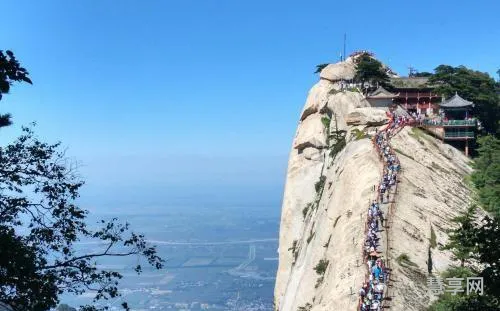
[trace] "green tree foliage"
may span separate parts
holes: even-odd
[[[322,191],[323,190],[326,179],[326,176],[322,175],[321,174],[319,181],[315,183],[315,190],[317,194],[320,194]]]
[[[162,260],[156,254],[156,249],[146,243],[144,236],[130,231],[129,224],[119,224],[115,218],[110,221],[101,221],[99,228],[94,230],[89,229],[86,222],[88,212],[76,206],[74,202],[83,183],[77,176],[74,166],[68,165],[63,153],[59,149],[59,144],[49,145],[37,139],[31,129],[23,128],[23,135],[13,143],[0,148],[0,186],[2,193],[0,200],[0,282],[3,286],[0,291],[0,300],[17,307],[16,310],[46,310],[57,305],[59,295],[65,293],[81,294],[91,288],[97,291],[96,300],[112,298],[119,296],[117,285],[122,274],[114,271],[99,270],[94,261],[100,257],[122,257],[132,255],[144,256],[150,264],[157,268],[162,268]],[[96,240],[104,245],[101,250],[90,254],[81,253],[75,247],[75,242],[82,239]],[[141,272],[141,266],[137,265],[136,271]]]
[[[433,74],[429,72],[418,72],[413,75],[415,77],[431,77]]]
[[[309,303],[307,303],[303,306],[298,307],[298,311],[310,311],[312,307],[313,306]]]
[[[454,296],[449,293],[443,294],[428,310],[433,311],[457,310],[458,311],[475,310],[479,311],[486,310],[496,311],[500,310],[500,220],[493,218],[485,217],[479,222],[475,217],[475,209],[471,208],[454,220],[458,223],[458,227],[450,232],[450,241],[445,248],[452,251],[455,258],[461,261],[461,267],[452,267],[443,273],[443,278],[463,278],[479,276],[484,278],[484,296],[460,294]]]
[[[499,97],[496,91],[496,84],[493,78],[486,73],[472,70],[462,66],[454,67],[447,65],[439,65],[435,70],[435,74],[429,78],[429,83],[437,86],[435,92],[449,97],[458,92],[460,96],[467,100],[475,102],[475,112],[478,117],[484,126],[486,131],[490,133],[500,133],[499,121],[500,119],[500,104]]]
[[[317,74],[315,73],[320,73],[327,65],[328,67],[328,63],[324,63],[322,64],[316,65],[316,69],[314,73]]]
[[[482,265],[483,268],[480,274],[484,279],[486,288],[485,291],[499,299],[500,299],[500,218],[492,218],[488,216],[481,220],[481,225],[477,230],[475,235],[473,241],[477,246],[477,262]]]
[[[456,260],[459,260],[461,264],[461,269],[468,268],[475,271],[473,267],[482,267],[478,272],[480,276],[484,278],[485,292],[494,297],[500,300],[500,218],[485,216],[479,222],[475,215],[475,208],[470,208],[464,213],[453,220],[457,223],[457,227],[449,232],[449,243],[443,248],[451,251]]]
[[[477,271],[475,271],[468,267],[452,266],[445,270],[442,274],[443,279],[450,278],[462,278],[466,279],[468,277],[473,277],[477,276]]]
[[[324,275],[329,264],[329,261],[325,259],[321,259],[318,263],[314,268],[317,274],[322,275]]]
[[[500,199],[499,181],[500,173],[500,141],[491,135],[479,138],[479,155],[475,160],[474,166],[475,170],[471,178],[479,194],[479,203],[490,212],[493,217],[487,216],[478,220],[474,208],[470,208],[466,212],[454,219],[457,225],[455,229],[449,232],[449,242],[444,248],[450,250],[456,259],[461,262],[461,267],[451,267],[443,277],[465,277],[473,275],[483,277],[485,296],[458,296],[444,295],[430,307],[429,311],[454,310],[460,311],[464,310],[487,310],[496,311],[500,310],[500,209],[498,203]]]
[[[387,85],[389,81],[389,77],[386,72],[381,62],[375,59],[368,54],[364,53],[356,59],[356,72],[354,78],[355,81],[364,84],[362,83],[368,82],[372,85],[378,84],[383,86]]]
[[[477,149],[478,155],[474,160],[474,165],[475,170],[471,177],[471,179],[477,189],[481,205],[488,211],[497,215],[497,217],[500,216],[500,140],[491,135],[487,135],[479,138],[478,141],[479,148]]]
[[[48,144],[39,140],[31,128],[24,127],[20,137],[11,144],[0,147],[0,301],[9,305],[15,310],[45,311],[58,306],[60,294],[67,293],[79,295],[89,290],[96,291],[94,305],[100,300],[119,297],[118,282],[123,276],[115,271],[98,269],[96,260],[102,257],[121,257],[133,255],[144,258],[149,264],[158,269],[163,266],[163,260],[157,255],[156,248],[147,244],[144,236],[131,231],[128,223],[123,224],[114,219],[107,221],[102,220],[97,226],[88,227],[86,220],[87,211],[77,206],[75,202],[79,195],[79,190],[84,183],[77,175],[76,166],[69,162],[61,150],[59,143]],[[21,67],[10,51],[1,57],[0,77],[1,93],[8,92],[12,81],[24,81],[30,83],[26,70]],[[85,253],[75,247],[75,243],[81,240],[96,241],[103,248],[90,253]],[[100,310],[95,306],[83,306],[80,310]],[[139,273],[142,268],[138,264],[134,269]],[[128,304],[122,303],[123,308],[128,309]]]
[[[22,67],[12,52],[8,50],[4,52],[0,49],[0,100],[2,99],[2,95],[8,93],[13,82],[26,82],[31,84],[32,82],[28,76],[28,71]],[[0,127],[8,126],[12,123],[10,114],[0,114]]]
[[[476,250],[475,243],[474,243],[476,231],[474,214],[475,210],[474,208],[470,208],[464,213],[453,219],[454,223],[458,226],[454,229],[449,231],[449,241],[442,249],[451,251],[453,255],[453,259],[459,261],[461,267],[464,267],[472,258]]]
[[[499,311],[498,301],[496,299],[489,296],[469,295],[454,295],[446,294],[443,295],[429,307],[428,311]]]
[[[331,119],[327,117],[323,117],[322,116],[321,121],[323,124],[326,130],[328,131],[330,126],[331,120]]]

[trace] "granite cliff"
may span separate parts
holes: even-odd
[[[279,262],[275,290],[275,309],[283,311],[310,310],[356,310],[358,303],[357,291],[365,278],[366,267],[361,256],[367,207],[374,194],[374,187],[381,178],[381,162],[369,137],[388,121],[385,111],[371,107],[360,92],[342,86],[342,80],[349,80],[354,76],[355,66],[353,59],[349,57],[345,62],[327,65],[320,74],[320,80],[311,88],[301,114],[289,158],[281,219],[279,243]],[[426,278],[429,269],[439,273],[451,264],[450,254],[439,250],[439,246],[446,242],[447,236],[445,232],[451,225],[450,220],[467,206],[471,195],[463,177],[471,172],[468,159],[459,151],[417,129],[406,127],[391,140],[401,162],[401,169],[393,214],[385,234],[389,247],[382,256],[389,262],[392,269],[389,291],[391,310],[424,310],[433,298],[427,291]],[[407,261],[397,260],[406,254]]]

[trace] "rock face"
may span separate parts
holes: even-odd
[[[275,290],[275,310],[295,311],[302,307],[312,311],[356,310],[359,288],[365,277],[366,266],[362,261],[362,247],[368,203],[374,195],[373,186],[379,183],[382,165],[372,144],[371,140],[355,134],[355,130],[368,133],[373,132],[374,128],[387,122],[385,111],[372,108],[359,92],[339,91],[339,84],[322,78],[310,91],[300,121],[290,154],[282,210],[280,231],[279,262]],[[450,227],[450,219],[466,208],[470,193],[463,181],[463,176],[471,171],[467,158],[457,150],[415,129],[405,128],[392,141],[392,145],[397,149],[402,168],[395,212],[391,228],[388,232],[391,248],[388,253],[383,255],[391,264],[394,279],[399,280],[389,289],[393,299],[390,310],[424,310],[433,298],[427,293],[426,278],[428,268],[429,248],[433,271],[443,271],[451,262],[449,253],[438,250],[431,241],[431,236],[435,236],[437,245],[445,243],[447,237],[445,230]],[[404,252],[415,265],[410,267],[399,265],[395,259]],[[325,272],[319,274],[314,270],[321,260],[328,261]]]
[[[306,101],[306,103],[301,114],[300,120],[302,121],[310,115],[318,112],[322,110],[326,107],[328,100],[329,96],[331,92],[335,92],[334,85],[326,80],[320,80],[310,91]]]
[[[386,113],[384,110],[372,108],[358,108],[353,111],[347,115],[346,120],[347,125],[374,125],[379,126],[387,123],[387,118]]]
[[[350,80],[354,78],[355,72],[355,64],[353,58],[350,57],[346,59],[346,61],[328,65],[322,70],[320,74],[320,78],[333,82],[340,80]]]
[[[294,148],[300,151],[307,147],[312,147],[318,149],[326,147],[327,130],[322,121],[323,116],[319,114],[312,114],[301,122],[301,126],[294,141]]]

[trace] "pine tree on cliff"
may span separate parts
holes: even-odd
[[[157,268],[161,268],[164,260],[157,256],[156,249],[146,243],[144,236],[130,231],[129,224],[118,223],[116,219],[109,221],[102,220],[96,229],[88,228],[86,220],[88,212],[75,204],[75,200],[79,195],[79,189],[85,183],[76,175],[76,167],[67,161],[58,143],[50,144],[40,141],[31,128],[23,128],[23,133],[16,141],[0,148],[0,301],[7,304],[15,311],[22,310],[44,311],[56,307],[62,294],[67,293],[79,295],[89,290],[96,290],[94,302],[119,296],[118,281],[122,276],[119,272],[97,269],[96,259],[103,257],[119,257],[135,255],[145,258],[149,264]],[[11,51],[4,53],[0,50],[0,95],[8,93],[13,82],[26,82],[31,84],[27,70],[22,68]],[[75,242],[83,239],[97,241],[103,248],[93,253],[83,253],[75,248]],[[0,115],[1,126],[11,125],[11,118],[9,114]],[[94,306],[83,306],[80,310],[101,310]],[[136,265],[135,270],[140,273],[142,266]],[[122,303],[123,308],[128,310],[128,304]]]
[[[356,60],[356,72],[354,78],[355,81],[363,85],[367,82],[372,86],[378,86],[376,85],[386,86],[389,81],[389,77],[386,72],[381,62],[375,59],[366,53],[359,56]]]
[[[475,208],[470,208],[464,213],[454,218],[453,221],[458,227],[449,231],[449,241],[442,249],[451,251],[453,255],[452,258],[459,261],[462,268],[473,258],[473,254],[476,252],[475,239],[476,230],[474,222],[475,220],[474,216]]]
[[[478,149],[478,155],[474,160],[473,166],[475,170],[471,176],[478,193],[480,202],[483,208],[500,218],[500,140],[491,135],[486,135],[478,139],[479,148]]]
[[[442,248],[451,251],[455,260],[459,260],[462,267],[467,267],[473,269],[482,268],[478,272],[484,279],[486,290],[487,293],[500,299],[500,218],[487,216],[484,217],[478,221],[476,216],[476,207],[471,207],[464,213],[455,218],[454,221],[458,226],[449,232],[449,242]]]

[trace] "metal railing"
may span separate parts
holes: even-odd
[[[428,126],[444,126],[442,127],[451,126],[477,126],[477,120],[474,119],[470,120],[453,120],[443,121],[435,120],[431,120],[425,119],[427,120],[423,120],[422,124]]]
[[[474,138],[475,136],[475,135],[473,131],[460,131],[458,132],[445,132],[444,138],[463,138],[461,137]]]

